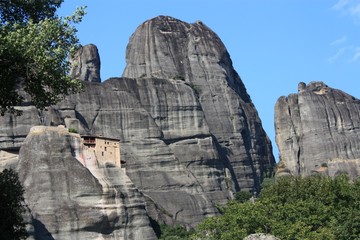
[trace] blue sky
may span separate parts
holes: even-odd
[[[242,79],[258,111],[264,127],[273,144],[275,158],[279,157],[275,141],[274,120],[274,106],[277,99],[281,96],[297,92],[298,82],[323,81],[331,87],[340,89],[360,99],[360,0],[224,0],[220,1],[210,0],[93,0],[66,0],[59,11],[59,15],[68,15],[72,13],[76,6],[87,6],[87,14],[78,26],[78,37],[83,45],[91,43],[97,45],[101,59],[101,80],[121,76],[125,65],[125,51],[130,36],[142,22],[159,15],[168,15],[190,23],[200,20],[217,33],[224,43],[231,56],[234,67]]]

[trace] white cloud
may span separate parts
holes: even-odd
[[[337,54],[335,54],[329,58],[328,57],[328,62],[331,63],[335,62],[335,61],[341,57],[345,53],[346,49],[345,47],[341,48],[335,53]]]
[[[333,9],[338,10],[340,10],[350,3],[352,0],[339,0],[333,7]]]
[[[343,43],[347,41],[347,36],[344,36],[340,38],[335,40],[336,41],[331,42],[330,45],[331,46],[341,45]]]
[[[357,4],[350,7],[349,8],[349,12],[351,16],[355,17],[360,18],[360,3],[357,3]]]
[[[355,20],[360,20],[360,0],[340,0],[334,5],[333,5],[332,9],[339,11],[343,14],[348,15],[351,17],[355,18]]]
[[[355,49],[353,56],[351,60],[351,62],[358,62],[356,61],[360,60],[360,47],[359,47]]]

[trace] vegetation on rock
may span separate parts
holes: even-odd
[[[24,99],[24,94],[19,93],[19,88],[23,88],[30,97],[34,105],[41,109],[55,103],[60,100],[63,96],[79,91],[82,86],[81,82],[70,78],[69,76],[70,66],[68,59],[69,55],[75,52],[79,45],[76,35],[77,30],[73,25],[80,22],[85,13],[85,7],[77,9],[73,15],[63,18],[55,15],[56,9],[60,6],[63,1],[58,0],[44,1],[30,1],[6,0],[0,2],[0,82],[1,86],[0,93],[0,112],[2,115],[7,111],[20,113],[13,107],[22,103]]]

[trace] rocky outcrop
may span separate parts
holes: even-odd
[[[74,56],[70,57],[71,69],[70,75],[72,78],[77,79],[88,82],[101,82],[100,73],[100,59],[97,47],[93,44],[89,44],[81,47]]]
[[[131,37],[127,50],[126,60],[127,64],[123,74],[124,77],[139,78],[154,77],[182,81],[193,89],[201,106],[210,133],[216,141],[222,162],[228,162],[230,172],[234,181],[234,190],[245,188],[253,190],[258,188],[264,170],[272,165],[274,161],[271,144],[261,126],[261,122],[240,78],[233,68],[231,59],[225,47],[217,35],[199,20],[192,25],[167,16],[161,16],[150,20],[140,25]]]
[[[275,108],[276,141],[280,151],[281,159],[278,171],[279,175],[284,175],[288,174],[297,175],[309,175],[315,173],[321,173],[333,176],[343,173],[347,173],[354,177],[360,176],[360,100],[341,91],[327,86],[322,82],[312,82],[307,85],[304,83],[300,83],[298,89],[298,94],[292,94],[287,97],[282,97],[278,99]]]
[[[224,203],[233,197],[233,193],[240,190],[258,191],[265,169],[272,167],[274,163],[271,144],[261,125],[257,112],[239,76],[233,68],[229,55],[217,35],[202,23],[189,24],[173,18],[160,16],[145,22],[138,28],[131,38],[127,50],[127,65],[122,78],[112,78],[101,83],[84,81],[84,92],[69,96],[60,103],[41,112],[30,106],[24,110],[23,116],[31,116],[27,122],[22,123],[21,116],[17,118],[9,114],[0,122],[6,126],[0,129],[0,149],[8,150],[20,147],[31,126],[41,123],[48,125],[64,124],[68,128],[75,128],[80,134],[99,135],[121,139],[121,159],[126,160],[126,175],[145,198],[147,214],[159,223],[173,224],[178,223],[191,228],[205,217],[219,214],[215,205]],[[99,179],[95,173],[87,169],[95,179]],[[23,164],[17,168],[21,171]]]
[[[143,197],[122,170],[115,166],[107,167],[100,164],[96,161],[92,162],[84,155],[79,134],[71,134],[64,127],[33,127],[21,148],[18,166],[19,177],[25,189],[25,200],[29,209],[28,226],[31,239],[157,239],[150,225],[149,219],[145,209],[145,202]]]
[[[256,234],[252,234],[244,238],[244,240],[278,240],[280,239],[274,236],[269,234],[257,233]]]

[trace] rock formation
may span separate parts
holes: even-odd
[[[75,79],[80,79],[84,81],[91,82],[101,82],[100,73],[100,59],[97,47],[92,44],[80,47],[74,57],[70,57],[71,69],[70,76]]]
[[[85,156],[81,143],[80,134],[71,134],[63,127],[47,127],[39,126],[32,128],[21,148],[18,166],[19,178],[25,188],[25,198],[29,212],[28,222],[31,226],[29,229],[30,239],[156,239],[155,234],[150,224],[145,208],[145,202],[143,197],[121,169],[115,166],[108,167],[102,166],[96,161],[92,162]]]
[[[252,234],[244,238],[244,240],[278,240],[280,239],[272,235],[268,234],[260,233],[255,233],[257,234]]]
[[[75,128],[80,134],[97,135],[121,139],[121,159],[126,160],[126,172],[128,179],[107,181],[109,189],[114,185],[127,185],[121,181],[129,181],[144,196],[146,203],[146,214],[159,223],[173,224],[178,223],[191,228],[205,217],[218,214],[215,204],[224,203],[233,197],[233,193],[240,190],[258,191],[265,170],[272,167],[274,163],[271,144],[261,125],[257,112],[239,76],[233,68],[228,52],[216,34],[200,22],[189,24],[173,18],[161,16],[145,22],[138,28],[131,38],[127,50],[127,64],[122,78],[113,78],[100,83],[88,80],[85,73],[77,76],[84,81],[85,88],[83,92],[69,96],[55,106],[50,107],[45,111],[39,111],[31,106],[22,106],[23,116],[6,115],[0,122],[0,150],[8,157],[0,160],[1,165],[14,166],[17,162],[14,155],[19,149],[32,126],[41,124],[54,125],[64,124],[67,128]],[[104,187],[94,172],[81,168],[86,177],[94,182],[94,192],[98,193],[99,184]],[[45,209],[39,209],[37,205],[30,206],[30,210],[34,209],[46,219],[46,204],[42,204]],[[51,151],[71,152],[73,148],[68,144],[63,147],[58,146]],[[81,55],[79,62],[89,62],[90,55]],[[31,188],[33,195],[46,185]],[[68,209],[76,209],[71,201],[67,201]],[[20,163],[17,169],[21,172],[25,165]],[[70,217],[71,211],[67,211],[70,222],[77,222]],[[35,197],[27,196],[27,199],[40,199],[40,195]],[[26,175],[22,177],[25,184],[29,181]],[[48,188],[53,189],[55,183],[47,184]],[[49,219],[47,223],[51,224],[55,219]],[[102,171],[111,171],[105,166]],[[145,219],[142,226],[146,229]],[[64,227],[66,233],[69,228]]]
[[[131,38],[127,50],[126,60],[127,64],[122,77],[139,78],[145,78],[154,77],[168,79],[173,79],[188,85],[194,90],[204,115],[210,133],[215,139],[223,162],[230,162],[230,171],[235,179],[235,190],[246,188],[253,190],[258,188],[262,173],[266,167],[270,167],[274,161],[270,142],[261,126],[261,122],[241,80],[237,73],[233,68],[231,59],[225,47],[217,35],[200,21],[193,24],[189,24],[167,16],[159,16],[140,25]]]
[[[315,173],[322,173],[333,176],[343,173],[347,173],[353,177],[360,176],[360,100],[341,91],[329,87],[322,82],[311,82],[310,84],[300,83],[298,89],[298,94],[292,94],[287,97],[280,97],[276,103],[275,110],[276,141],[280,151],[281,159],[278,172],[281,175],[289,174],[296,175],[309,175]]]

